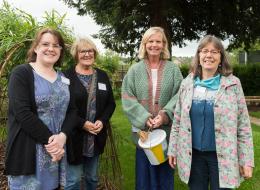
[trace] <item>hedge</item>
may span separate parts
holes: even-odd
[[[260,63],[256,63],[258,64],[237,65],[239,64],[234,65],[233,68],[233,74],[239,78],[241,82],[244,92],[245,96],[260,96]],[[182,65],[180,68],[184,78],[185,77],[188,75],[189,70],[189,66],[187,65]]]

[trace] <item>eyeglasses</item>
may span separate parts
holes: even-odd
[[[89,55],[93,55],[95,51],[93,50],[95,49],[83,49],[79,51],[80,54],[84,54],[84,55],[88,53]]]
[[[211,55],[216,55],[220,53],[220,51],[218,50],[214,50],[202,49],[200,52],[204,55],[208,54],[210,52]]]
[[[58,44],[52,44],[45,42],[47,43],[40,43],[40,46],[47,49],[48,48],[52,47],[52,48],[56,50],[60,50],[63,48]]]

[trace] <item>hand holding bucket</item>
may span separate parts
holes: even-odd
[[[166,133],[164,130],[160,129],[156,129],[151,132],[148,133],[148,137],[146,141],[142,142],[140,138],[138,142],[138,143],[141,148],[143,148],[146,155],[152,165],[158,165],[166,161],[167,159],[167,148]]]

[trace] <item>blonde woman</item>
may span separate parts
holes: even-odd
[[[65,72],[66,76],[71,80],[70,86],[71,92],[74,97],[77,110],[77,117],[74,121],[78,126],[68,138],[67,148],[68,156],[68,169],[67,182],[65,190],[80,190],[81,178],[82,174],[84,177],[84,189],[91,190],[96,190],[98,182],[98,176],[97,172],[98,167],[99,155],[103,153],[106,142],[107,134],[107,129],[109,126],[109,121],[115,109],[115,103],[112,90],[108,76],[104,71],[94,67],[95,61],[97,57],[98,53],[96,46],[89,38],[79,38],[72,44],[71,53],[76,63],[72,68]]]
[[[132,125],[132,131],[134,143],[136,144],[136,190],[173,190],[174,186],[173,171],[170,167],[168,161],[156,166],[151,165],[143,150],[137,144],[139,138],[138,133],[141,130],[145,130],[159,128],[165,130],[168,137],[170,130],[172,115],[177,99],[176,92],[177,94],[182,79],[182,75],[178,67],[173,62],[169,61],[170,55],[168,49],[168,43],[164,31],[161,27],[151,27],[144,33],[139,50],[139,57],[141,61],[133,65],[128,71],[123,81],[122,88],[122,103],[124,111]]]

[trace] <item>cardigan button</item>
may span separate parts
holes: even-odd
[[[192,131],[190,130],[192,129],[188,128],[188,132]]]

